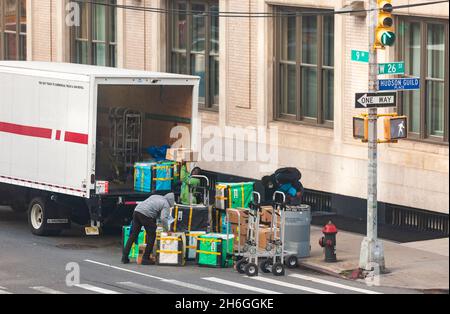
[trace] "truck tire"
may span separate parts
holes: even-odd
[[[28,214],[28,223],[32,234],[39,236],[55,236],[59,234],[62,230],[54,229],[50,229],[47,220],[49,216],[51,209],[49,204],[41,197],[36,198],[32,199],[29,205]]]

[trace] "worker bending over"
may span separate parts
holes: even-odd
[[[124,264],[129,264],[129,255],[133,244],[137,239],[143,226],[146,231],[146,240],[147,244],[142,261],[142,265],[151,265],[155,262],[150,260],[150,255],[153,250],[156,238],[157,223],[157,219],[161,218],[164,231],[169,231],[172,218],[169,210],[174,206],[175,200],[174,193],[170,193],[164,196],[156,195],[152,196],[137,206],[133,214],[133,218],[131,234],[123,251],[122,262]]]

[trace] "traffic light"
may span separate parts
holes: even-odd
[[[392,0],[377,0],[378,4],[379,11],[378,18],[378,24],[376,29],[375,40],[375,44],[376,48],[381,49],[385,48],[387,46],[393,46],[396,40],[396,35],[394,31],[394,21],[392,13],[393,9]]]
[[[399,116],[397,117],[390,117],[385,119],[384,122],[384,135],[386,140],[391,141],[395,141],[401,139],[406,139],[408,136],[408,120],[406,116]]]
[[[360,116],[355,116],[357,117],[353,117],[353,135],[355,139],[360,139],[364,141],[368,141],[368,117]]]

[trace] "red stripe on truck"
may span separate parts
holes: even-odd
[[[47,139],[51,139],[52,137],[52,129],[43,128],[30,126],[21,125],[3,122],[0,122],[0,132],[10,133],[25,136],[41,138]]]
[[[83,144],[87,145],[88,143],[88,136],[89,135],[85,134],[70,132],[65,132],[65,136],[64,141],[67,142],[75,143],[79,144]]]
[[[52,135],[53,131],[52,129],[30,126],[15,124],[4,122],[0,122],[0,132],[32,137],[48,139],[52,140]],[[88,145],[88,134],[85,134],[73,132],[65,132],[64,141],[67,142]],[[61,140],[61,130],[56,130],[55,139],[57,141]]]

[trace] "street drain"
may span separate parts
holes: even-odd
[[[93,249],[97,249],[98,247],[98,246],[82,244],[61,244],[56,246],[57,248],[69,250],[80,250]]]

